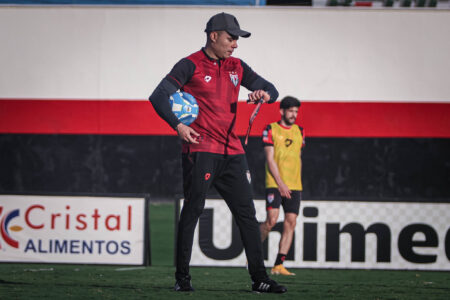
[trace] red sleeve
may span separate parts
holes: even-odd
[[[273,146],[272,131],[270,123],[269,125],[267,125],[263,132],[263,142],[264,146]]]

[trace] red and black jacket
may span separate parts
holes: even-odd
[[[241,143],[235,132],[235,127],[238,97],[241,85],[252,91],[260,89],[267,91],[271,96],[270,102],[274,102],[278,96],[278,92],[272,84],[257,74],[242,60],[232,57],[221,60],[215,60],[207,56],[203,49],[179,61],[161,82],[149,98],[157,113],[174,129],[180,122],[172,112],[168,100],[171,94],[180,89],[194,96],[199,106],[199,116],[190,126],[200,134],[199,144],[183,144],[183,152],[206,152],[222,154],[240,154],[244,153]]]

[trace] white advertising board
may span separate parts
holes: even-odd
[[[145,198],[111,197],[46,196],[0,195],[0,262],[74,263],[79,264],[113,264],[142,265],[145,261],[145,229],[146,203]]]
[[[328,201],[302,201],[291,252],[284,264],[292,268],[389,269],[450,270],[450,203],[423,203]],[[231,214],[224,200],[207,199],[203,213],[195,232],[191,266],[228,266],[245,267],[246,259],[242,244],[233,224]],[[265,248],[267,249],[266,266],[272,266],[276,258],[284,214],[280,213],[278,228],[270,233]],[[266,219],[265,200],[255,200],[256,215],[259,223]],[[178,206],[183,207],[181,199]]]

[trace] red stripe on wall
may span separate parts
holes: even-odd
[[[53,134],[114,134],[137,135],[174,135],[175,133],[166,123],[159,118],[148,101],[47,100],[27,100],[5,99],[0,101],[0,133]],[[419,137],[450,138],[450,103],[414,103],[360,102],[303,102],[300,111],[298,122],[305,130],[306,135],[312,137]],[[261,109],[252,127],[251,136],[259,136],[266,124],[279,120],[279,104],[264,104]],[[237,131],[239,135],[245,135],[249,118],[254,106],[240,101],[238,108]]]

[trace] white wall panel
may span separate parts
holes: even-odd
[[[292,94],[306,100],[405,101],[450,101],[450,11],[416,10],[313,9],[291,8],[214,7],[0,7],[0,98],[111,99],[145,99],[162,78],[179,59],[199,49],[205,42],[204,27],[210,16],[224,10],[236,15],[242,27],[252,33],[252,38],[239,40],[239,47],[235,54],[244,60],[264,77],[276,84],[281,96]],[[241,99],[245,98],[246,91],[241,91]]]

